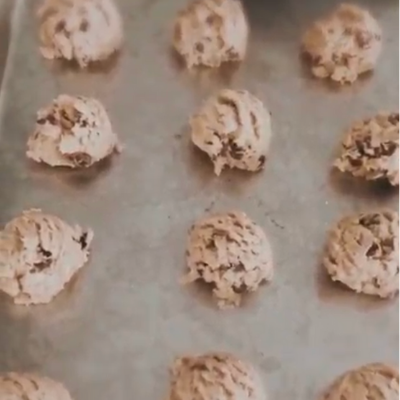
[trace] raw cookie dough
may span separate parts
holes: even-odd
[[[222,353],[209,353],[199,356],[178,358],[175,362],[171,370],[171,386],[169,400],[266,400],[267,398],[258,372],[249,364],[238,359],[230,354]]]
[[[189,271],[184,280],[185,284],[199,279],[214,286],[213,293],[221,308],[240,305],[241,293],[256,291],[261,283],[272,280],[273,274],[273,262],[270,244],[262,228],[258,226],[243,212],[233,212],[229,213],[219,214],[201,219],[193,225],[189,233],[187,248],[187,264]]]
[[[365,213],[344,218],[335,226],[330,235],[324,260],[324,265],[332,279],[340,282],[357,292],[387,298],[397,295],[399,288],[399,216],[397,211],[386,211]]]
[[[316,22],[304,35],[302,45],[303,52],[310,57],[312,73],[319,78],[329,78],[341,84],[354,82],[359,75],[374,69],[381,51],[382,43],[382,32],[377,22],[369,12],[355,5],[347,4],[342,4],[330,15]]]
[[[48,59],[63,59],[76,61],[80,67],[85,67],[90,63],[104,60],[121,48],[123,38],[122,19],[113,0],[44,0],[38,12],[40,23],[40,49],[43,56]]]
[[[238,91],[226,89],[221,91],[216,95],[207,100],[201,110],[191,118],[191,137],[194,144],[209,155],[214,164],[215,173],[219,175],[225,166],[252,171],[258,171],[263,168],[269,148],[272,132],[270,114],[261,101],[246,91]]]
[[[328,390],[321,400],[399,400],[399,373],[398,368],[380,363],[373,363],[350,371],[338,378]]]
[[[188,7],[179,14],[174,26],[173,44],[176,50],[183,58],[189,68],[200,65],[211,67],[219,67],[223,62],[239,61],[243,60],[245,55],[247,45],[248,33],[248,24],[240,0],[194,0]]]
[[[35,161],[45,163],[51,166],[61,166],[74,168],[83,167],[88,167],[112,154],[121,150],[117,135],[114,132],[106,111],[100,102],[94,99],[80,96],[76,97],[65,95],[60,95],[48,106],[40,110],[37,115],[36,126],[35,130],[28,140],[27,156]]]
[[[341,154],[333,165],[343,172],[348,172],[356,177],[360,177],[369,180],[386,179],[394,186],[399,185],[399,113],[380,113],[374,117],[355,123],[350,129],[343,140]]]
[[[57,217],[46,214],[39,210],[32,209],[24,212],[18,217],[9,222],[0,233],[0,290],[11,296],[16,304],[25,305],[48,303],[57,295],[72,278],[77,271],[84,266],[88,259],[90,245],[94,235],[90,229],[86,230],[77,225],[72,227]]]
[[[72,400],[71,396],[63,385],[48,378],[39,376],[34,374],[22,373],[8,373],[0,376],[0,399],[3,400]]]

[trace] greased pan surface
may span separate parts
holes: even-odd
[[[48,306],[24,308],[14,306],[5,296],[0,296],[0,371],[31,370],[42,372],[66,383],[76,400],[164,400],[168,385],[168,368],[175,355],[224,349],[249,360],[259,368],[272,399],[289,400],[311,400],[344,370],[372,361],[398,363],[398,302],[357,296],[331,283],[321,271],[320,259],[328,228],[344,214],[381,207],[396,207],[398,196],[393,192],[359,184],[329,172],[344,129],[352,122],[380,111],[398,109],[398,2],[391,0],[366,0],[359,3],[372,11],[384,29],[384,49],[376,73],[352,86],[334,90],[308,76],[298,57],[300,33],[316,18],[338,5],[338,1],[245,0],[251,26],[251,38],[247,59],[237,71],[189,73],[181,69],[169,52],[171,25],[177,11],[185,5],[185,0],[151,1],[119,0],[124,19],[126,40],[123,55],[106,69],[85,73],[57,67],[43,60],[38,52],[34,14],[38,1],[14,0],[14,15],[8,28],[2,21],[1,30],[9,32],[0,36],[1,63],[6,66],[1,92],[0,135],[0,222],[2,226],[25,208],[38,207],[70,221],[93,227],[95,237],[91,261],[61,295]],[[186,234],[193,221],[205,213],[237,208],[246,212],[267,231],[273,246],[276,268],[276,279],[238,309],[221,313],[207,294],[196,286],[184,288],[177,283],[184,270]],[[189,145],[187,119],[211,93],[224,86],[249,90],[265,102],[272,112],[274,135],[265,171],[257,175],[225,170],[219,179],[214,176],[209,160]],[[34,125],[35,112],[61,92],[96,96],[106,105],[113,123],[125,146],[124,153],[88,171],[58,171],[31,164],[25,159],[25,142]],[[1,12],[8,13],[11,0],[1,0]]]

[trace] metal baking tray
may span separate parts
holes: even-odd
[[[344,130],[352,121],[380,111],[398,109],[399,33],[397,0],[361,0],[376,16],[384,30],[384,49],[376,72],[352,86],[335,89],[310,77],[298,56],[300,34],[314,20],[339,4],[337,0],[244,0],[251,26],[251,39],[247,60],[237,69],[189,73],[180,67],[170,50],[171,22],[187,0],[119,0],[124,19],[126,40],[122,55],[105,68],[84,72],[57,66],[42,59],[38,51],[34,13],[38,0],[0,0],[1,112],[0,122],[0,226],[27,208],[38,207],[70,221],[93,227],[95,236],[91,261],[61,295],[49,305],[29,308],[15,307],[6,296],[0,296],[0,371],[37,371],[65,382],[76,400],[128,400],[158,400],[166,397],[168,385],[168,368],[174,357],[183,353],[199,353],[211,350],[227,350],[252,362],[259,369],[272,400],[311,400],[339,374],[350,368],[375,360],[398,364],[398,300],[384,301],[352,294],[327,280],[319,264],[328,228],[344,214],[381,207],[397,207],[397,191],[364,184],[330,172],[330,167]],[[197,286],[181,287],[178,282],[185,269],[184,256],[187,231],[194,220],[207,212],[241,208],[266,229],[274,248],[276,279],[247,300],[241,309],[218,311],[208,293]],[[225,170],[220,178],[214,177],[211,162],[189,144],[187,120],[204,99],[221,87],[244,88],[261,98],[272,111],[274,134],[270,156],[264,172],[254,174]],[[106,163],[85,171],[52,170],[26,161],[25,142],[34,125],[35,112],[62,92],[95,96],[107,106],[113,123],[125,146],[125,152]]]

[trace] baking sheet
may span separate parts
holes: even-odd
[[[394,0],[361,0],[379,20],[384,30],[384,50],[376,73],[354,85],[336,91],[309,77],[298,57],[298,39],[305,27],[339,3],[332,0],[245,0],[251,26],[250,49],[245,63],[237,70],[205,71],[196,74],[184,72],[169,51],[171,21],[186,0],[119,0],[125,23],[126,43],[122,56],[106,68],[85,73],[55,66],[41,58],[37,50],[34,10],[38,1],[1,0],[1,41],[1,63],[7,63],[1,90],[0,151],[0,225],[29,207],[40,207],[69,221],[91,226],[96,234],[90,263],[51,305],[31,308],[15,307],[5,296],[0,297],[0,371],[35,370],[65,382],[76,400],[163,399],[168,389],[168,368],[175,355],[225,349],[249,360],[259,368],[272,399],[289,400],[311,400],[337,375],[354,366],[373,361],[398,363],[398,302],[359,297],[327,281],[318,264],[328,228],[339,218],[348,213],[380,207],[396,207],[398,196],[385,188],[366,186],[328,172],[344,129],[353,121],[381,110],[398,109],[398,2]],[[197,287],[181,288],[177,282],[183,272],[186,234],[192,222],[205,212],[241,208],[267,230],[273,246],[276,263],[276,280],[253,296],[240,309],[224,312],[216,309],[208,294]],[[211,163],[189,145],[187,119],[206,97],[222,86],[248,89],[261,98],[272,111],[274,130],[272,150],[264,172],[257,174],[225,171],[219,179],[213,175]],[[24,157],[26,137],[33,128],[36,110],[61,92],[95,96],[107,105],[112,121],[126,146],[122,155],[85,172],[55,171],[29,163]],[[16,7],[11,24],[5,24],[11,3]]]

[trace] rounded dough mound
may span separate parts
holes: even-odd
[[[173,43],[176,50],[184,59],[189,68],[200,65],[211,67],[218,67],[225,62],[240,61],[244,59],[246,51],[248,36],[248,25],[240,0],[194,0],[188,7],[179,14],[175,23],[174,32]]]
[[[123,40],[122,19],[113,0],[45,0],[37,13],[40,20],[40,49],[43,56],[48,59],[64,59],[77,62],[80,67],[85,67],[90,63],[104,60],[120,49]]]
[[[324,264],[329,274],[334,281],[339,281],[353,290],[359,293],[379,296],[383,298],[391,297],[397,294],[399,289],[399,217],[397,212],[391,211],[383,211],[372,213],[365,213],[354,216],[343,218],[332,231],[328,243]]]
[[[226,89],[221,91],[216,95],[207,100],[202,108],[191,120],[191,137],[194,144],[209,155],[214,164],[215,173],[219,175],[225,166],[252,171],[258,171],[263,168],[269,148],[272,132],[270,114],[261,101],[246,91],[238,91]]]
[[[399,396],[399,373],[398,368],[380,363],[375,363],[363,366],[357,369],[352,370],[339,377],[327,391],[321,400],[398,400]]]
[[[72,400],[71,396],[63,385],[48,378],[39,376],[34,374],[23,373],[9,373],[0,376],[0,396],[1,400]]]
[[[201,280],[214,286],[213,293],[221,308],[240,305],[241,293],[256,291],[261,283],[272,280],[273,274],[273,264],[270,244],[262,228],[257,225],[243,212],[232,212],[224,214],[217,214],[200,220],[194,224],[189,233],[187,248],[187,264],[189,271],[184,281],[189,283],[197,280]]]
[[[27,156],[35,161],[45,163],[51,166],[61,166],[74,168],[83,167],[88,167],[120,150],[120,145],[117,136],[113,130],[106,111],[100,102],[91,98],[61,95],[48,106],[40,110],[37,115],[36,126],[35,130],[28,140]]]
[[[394,186],[399,185],[399,113],[380,113],[374,117],[355,123],[347,133],[343,141],[341,154],[333,165],[343,172],[348,172],[357,177],[361,177],[368,180],[374,180],[383,178],[388,180]]]
[[[172,379],[169,400],[266,400],[267,398],[258,373],[251,365],[238,359],[230,354],[222,353],[209,353],[199,356],[178,358],[175,362],[171,371]]]
[[[374,69],[381,51],[382,43],[382,36],[381,29],[377,22],[369,12],[355,5],[343,4],[329,16],[316,22],[304,35],[302,45],[303,51],[310,57],[312,73],[319,78],[328,78],[340,83],[353,83],[359,75]]]
[[[8,223],[0,234],[0,290],[11,296],[16,304],[26,305],[48,303],[60,292],[78,270],[87,262],[89,254],[89,247],[93,238],[93,231],[83,229],[79,226],[72,227],[57,217],[33,209],[25,212],[20,216]]]

